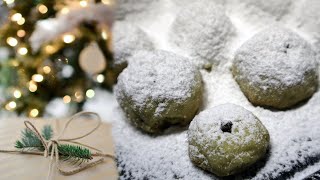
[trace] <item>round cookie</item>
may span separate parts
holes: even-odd
[[[117,99],[120,105],[133,125],[149,133],[158,133],[169,126],[178,124],[185,125],[191,121],[195,115],[198,109],[202,99],[202,81],[200,72],[189,60],[185,58],[166,51],[141,51],[134,55],[130,60],[128,67],[122,72],[118,78],[118,83],[115,89]]]
[[[128,62],[128,58],[134,54],[134,52],[141,50],[152,50],[153,48],[153,44],[149,38],[148,37],[146,33],[136,26],[128,22],[124,21],[116,21],[112,29],[112,36],[113,34],[112,40],[114,56],[114,64],[116,68],[120,69],[121,73],[122,69],[126,67]]]
[[[281,109],[288,108],[312,96],[315,91],[316,91],[318,83],[318,66],[316,60],[315,53],[304,39],[287,29],[275,26],[275,27],[268,28],[257,34],[242,45],[236,52],[232,68],[232,72],[235,79],[239,85],[242,91],[251,103],[255,105],[271,107]]]
[[[172,25],[170,33],[171,40],[174,45],[191,54],[188,55],[198,58],[201,58],[212,62],[216,62],[215,57],[221,52],[230,36],[233,31],[233,26],[229,19],[225,14],[223,7],[213,2],[202,1],[198,1],[189,4],[184,7],[178,14],[175,20]]]
[[[197,115],[190,124],[188,132],[189,152],[189,156],[192,162],[203,169],[211,172],[218,176],[229,176],[243,171],[265,156],[269,143],[269,135],[267,130],[261,122],[249,111],[237,105],[231,104],[223,104],[204,111]]]

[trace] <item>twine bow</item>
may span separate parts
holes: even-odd
[[[45,155],[43,156],[47,158],[50,154],[50,160],[51,158],[48,174],[47,179],[50,179],[52,171],[52,166],[55,160],[56,166],[60,173],[64,175],[72,175],[82,171],[86,169],[97,165],[103,162],[104,157],[114,158],[114,156],[107,154],[102,153],[102,151],[93,147],[74,141],[88,136],[94,132],[99,128],[101,124],[101,120],[100,116],[96,113],[92,112],[81,112],[72,116],[67,122],[58,136],[47,141],[30,121],[25,121],[24,123],[27,129],[33,132],[40,140],[44,147],[44,152],[26,152],[11,150],[0,150],[0,152],[18,152],[26,154]],[[59,160],[59,153],[58,146],[60,142],[67,142],[80,145],[96,151],[96,152],[91,155],[94,156],[103,157],[99,159],[86,164],[84,166],[78,167],[72,170],[64,170],[60,167]],[[62,138],[66,130],[69,126],[71,122],[84,115],[93,115],[97,117],[97,122],[96,126],[89,131],[80,136],[75,137],[71,138]],[[50,150],[51,148],[51,152],[49,152]]]

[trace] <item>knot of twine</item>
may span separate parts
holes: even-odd
[[[25,121],[24,123],[27,129],[33,132],[40,140],[44,147],[44,151],[43,153],[27,152],[23,152],[21,153],[27,154],[31,154],[42,155],[47,158],[50,154],[50,160],[51,158],[48,174],[47,179],[50,179],[52,171],[52,166],[55,160],[56,166],[60,173],[64,175],[72,175],[82,171],[86,169],[97,165],[103,162],[104,158],[103,157],[105,157],[114,158],[113,156],[109,154],[105,154],[100,150],[90,146],[74,141],[88,136],[94,132],[99,128],[101,124],[101,120],[100,116],[96,113],[92,112],[81,112],[72,116],[67,122],[58,136],[47,141],[30,121]],[[102,157],[102,158],[99,159],[86,164],[84,166],[78,167],[72,170],[64,170],[60,167],[59,160],[59,153],[58,146],[61,142],[67,142],[80,145],[96,151],[96,152],[91,155],[94,156]],[[89,131],[87,132],[82,135],[71,138],[62,138],[62,137],[66,131],[66,130],[69,126],[71,122],[83,115],[93,115],[97,117],[97,122],[96,126]],[[0,152],[22,152],[20,151],[3,151],[3,150]],[[49,152],[50,150],[51,148],[51,152]]]

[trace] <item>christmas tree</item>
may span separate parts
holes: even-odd
[[[94,87],[101,87],[109,89],[114,83],[119,72],[114,69],[112,64],[113,60],[110,48],[110,37],[109,28],[112,22],[112,9],[111,2],[107,0],[102,1],[78,0],[5,0],[1,5],[3,9],[7,9],[8,13],[6,22],[0,27],[0,46],[4,47],[8,50],[9,54],[7,58],[1,62],[0,77],[1,86],[4,88],[5,102],[2,103],[5,110],[12,111],[32,117],[41,116],[44,112],[46,105],[52,100],[57,97],[62,98],[64,103],[72,105],[80,110],[86,99],[94,96]]]

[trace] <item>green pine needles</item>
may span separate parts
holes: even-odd
[[[74,164],[80,164],[83,162],[88,161],[92,159],[92,155],[91,151],[87,148],[75,145],[67,144],[59,144],[58,147],[59,156],[61,160],[68,161]],[[22,131],[21,140],[17,140],[15,143],[15,148],[25,150],[35,150],[44,151],[45,149],[41,141],[33,132],[26,128]],[[53,136],[53,130],[51,126],[47,125],[42,128],[41,134],[44,138],[46,140],[50,140]],[[49,152],[51,152],[51,149],[49,149]]]

